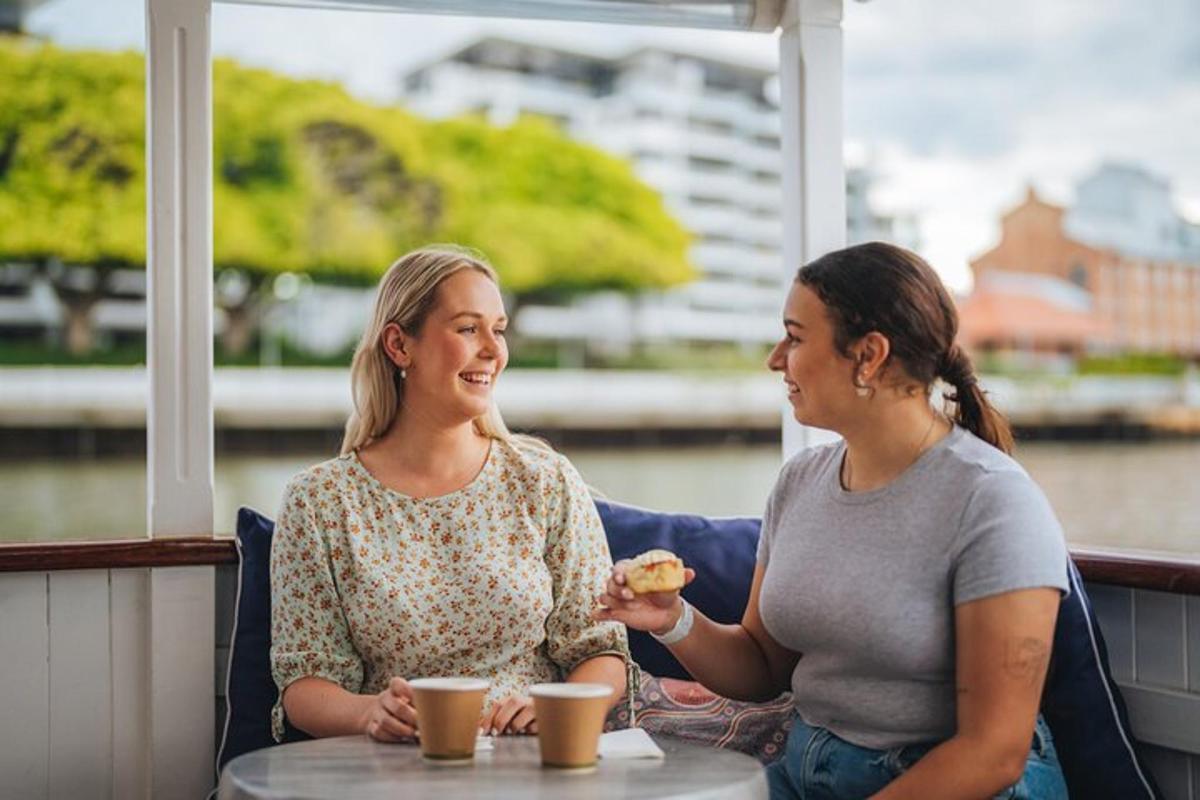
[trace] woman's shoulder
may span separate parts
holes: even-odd
[[[560,476],[565,468],[570,468],[569,460],[542,440],[535,437],[523,435],[514,435],[507,439],[496,440],[495,444],[502,454],[503,461],[509,466],[534,477],[551,479]]]
[[[805,447],[790,457],[785,463],[780,472],[780,481],[802,480],[820,473],[829,467],[835,460],[839,458],[845,446],[843,440],[839,439],[833,442]]]
[[[1017,460],[965,430],[957,429],[953,440],[945,450],[936,474],[929,476],[937,481],[943,496],[958,497],[966,507],[964,519],[973,518],[988,519],[1004,510],[1013,513],[1023,509],[1040,517],[1054,514],[1044,492]]]
[[[1032,483],[1032,479],[1017,460],[962,427],[955,427],[945,448],[942,469],[970,483],[988,485],[1027,481]]]
[[[285,489],[285,496],[314,496],[320,492],[332,490],[355,479],[356,457],[352,454],[335,457],[309,466],[294,474],[289,480]]]

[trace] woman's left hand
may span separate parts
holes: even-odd
[[[485,734],[533,734],[537,732],[534,703],[531,697],[514,695],[502,699],[493,704],[483,715],[480,726]]]

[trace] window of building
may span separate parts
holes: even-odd
[[[730,208],[736,205],[732,198],[724,196],[697,194],[692,193],[687,196],[687,201],[690,205],[701,208]]]
[[[727,160],[694,155],[688,155],[688,165],[693,169],[704,171],[726,171],[732,168],[733,165]]]
[[[693,130],[706,133],[727,134],[731,133],[735,130],[733,125],[729,121],[705,118],[689,117],[688,122],[689,127]]]
[[[416,92],[428,89],[430,84],[428,72],[423,70],[412,73],[405,78],[404,84],[407,91],[412,92]]]
[[[1084,289],[1089,289],[1089,272],[1085,266],[1080,263],[1076,263],[1071,268],[1069,272],[1069,280],[1077,286]]]

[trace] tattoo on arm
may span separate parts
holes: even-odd
[[[1020,639],[1010,640],[1006,645],[1004,668],[1006,673],[1011,677],[1032,686],[1037,684],[1042,678],[1049,660],[1050,646],[1045,642],[1032,636]]]

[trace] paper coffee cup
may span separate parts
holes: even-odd
[[[539,745],[543,766],[576,770],[591,767],[597,763],[599,739],[610,704],[613,688],[605,684],[583,683],[547,683],[531,686],[529,692],[534,701],[538,730]]]
[[[410,681],[418,722],[418,737],[422,754],[426,759],[444,763],[465,762],[473,759],[483,703],[491,683],[483,679],[458,677],[429,677]]]

